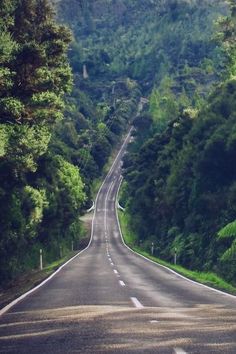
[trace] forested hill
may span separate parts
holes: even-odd
[[[123,192],[123,203],[126,207],[126,213],[132,229],[137,237],[134,243],[142,246],[145,250],[150,252],[152,242],[155,246],[155,255],[173,262],[174,253],[177,253],[178,263],[189,268],[202,271],[214,271],[222,275],[230,281],[235,284],[236,280],[235,261],[236,257],[236,229],[235,225],[236,214],[235,203],[236,163],[235,159],[236,99],[236,54],[235,50],[236,36],[236,7],[234,2],[229,2],[232,15],[219,21],[217,38],[222,45],[225,57],[225,68],[221,83],[211,90],[210,96],[199,101],[194,99],[185,106],[180,95],[174,94],[173,86],[169,86],[169,90],[157,88],[151,97],[149,112],[135,120],[137,138],[125,162],[125,175],[126,183]],[[145,138],[142,137],[145,130]]]
[[[235,282],[234,256],[234,243],[227,232],[220,237],[218,233],[221,228],[235,219],[234,200],[235,166],[234,153],[235,86],[233,77],[235,70],[234,56],[232,47],[235,39],[234,19],[220,20],[222,16],[234,16],[234,1],[187,1],[183,0],[163,1],[121,1],[59,1],[58,16],[73,29],[75,40],[70,53],[71,64],[75,72],[82,73],[83,66],[86,66],[89,78],[95,87],[127,77],[138,83],[144,95],[149,96],[149,106],[143,114],[135,120],[136,140],[125,162],[125,176],[126,182],[123,194],[123,202],[126,206],[126,214],[130,216],[130,224],[137,237],[136,244],[139,245],[141,239],[144,249],[150,252],[152,241],[156,246],[156,255],[171,261],[176,248],[179,263],[193,269],[217,272]],[[213,88],[219,83],[218,89]]]
[[[49,0],[0,0],[0,7],[0,221],[0,283],[4,284],[26,270],[39,268],[39,250],[43,249],[43,263],[47,264],[67,254],[73,246],[77,249],[85,244],[83,240],[84,234],[79,218],[92,204],[91,187],[96,178],[100,176],[113,148],[119,141],[129,122],[136,113],[140,92],[137,83],[122,77],[116,85],[116,92],[111,96],[113,83],[108,81],[104,83],[97,81],[94,86],[92,80],[86,80],[80,72],[72,72],[67,55],[73,36],[72,32],[56,18],[56,12]]]
[[[107,1],[109,0],[86,1],[66,0],[59,2],[59,15],[73,30],[76,40],[70,56],[73,68],[82,70],[82,65],[86,63],[89,73],[93,77],[103,76],[108,77],[127,76],[140,82],[145,89],[151,89],[154,83],[159,83],[167,73],[173,75],[179,75],[179,71],[185,69],[185,75],[188,68],[199,67],[198,72],[193,75],[201,77],[201,70],[207,69],[209,74],[213,74],[211,59],[217,67],[214,74],[220,70],[221,64],[219,58],[221,54],[219,50],[212,42],[212,36],[214,32],[214,22],[219,16],[227,14],[227,7],[225,1],[216,1],[212,0],[204,1],[199,0],[189,1],[185,0],[157,1],[147,0],[137,1],[131,0],[125,1],[121,0]]]
[[[113,148],[117,145],[136,115],[140,96],[148,97],[149,103],[141,116],[135,119],[136,139],[126,160],[126,187],[124,191],[127,213],[132,216],[132,227],[147,249],[153,240],[158,243],[160,256],[167,258],[174,246],[179,248],[179,260],[186,265],[200,268],[204,263],[206,269],[213,269],[231,244],[229,240],[216,244],[216,231],[234,218],[233,204],[234,176],[233,161],[234,131],[233,127],[235,86],[233,81],[224,83],[207,99],[214,87],[229,78],[235,70],[232,52],[234,24],[229,18],[219,21],[219,17],[230,15],[229,2],[214,0],[126,0],[0,0],[0,6],[0,250],[0,283],[10,279],[25,271],[38,266],[39,248],[43,249],[45,262],[50,262],[71,250],[71,244],[80,245],[83,235],[79,217],[92,203],[92,184],[100,176]],[[214,179],[210,180],[204,172],[209,170]],[[206,212],[216,205],[217,212]],[[223,168],[230,172],[224,179]],[[201,252],[202,258],[198,257],[196,249]],[[221,146],[229,155],[222,154]],[[224,166],[216,159],[217,154]],[[208,196],[209,208],[205,200]],[[142,199],[136,198],[137,193]]]

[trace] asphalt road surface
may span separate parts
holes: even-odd
[[[118,155],[97,196],[93,220],[92,237],[89,247],[70,262],[48,282],[11,308],[0,317],[0,353],[118,353],[224,353],[236,354],[236,298],[210,289],[187,280],[182,277],[135,254],[124,245],[121,238],[115,207],[117,191],[121,180],[121,160],[130,137],[129,134]]]

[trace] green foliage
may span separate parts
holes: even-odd
[[[2,98],[0,101],[0,112],[1,116],[4,120],[8,120],[9,118],[9,122],[12,118],[16,121],[20,120],[20,119],[25,111],[25,109],[24,105],[19,99],[11,97],[6,97],[8,98]]]
[[[228,248],[225,250],[221,256],[220,260],[221,260],[224,271],[229,273],[232,278],[236,275],[235,269],[231,266],[235,262],[236,258],[236,221],[233,221],[222,228],[218,233],[219,240],[223,240],[232,239],[231,244],[228,244]]]
[[[173,262],[167,262],[157,256],[151,255],[151,250],[150,243],[147,251],[144,250],[145,246],[141,241],[138,246],[137,235],[130,228],[130,221],[129,215],[119,212],[119,220],[124,240],[124,242],[136,252],[153,261],[159,264],[169,268],[186,277],[193,280],[211,287],[225,291],[236,295],[236,287],[227,282],[221,277],[220,277],[215,273],[210,272],[206,272],[192,271],[183,267],[179,265],[174,265]],[[161,250],[157,247],[155,247],[155,254]],[[177,252],[179,249],[177,246]]]
[[[66,161],[60,156],[56,156],[56,161],[58,165],[58,173],[57,171],[58,179],[58,186],[62,189],[65,194],[66,198],[70,204],[73,210],[78,211],[82,208],[81,207],[85,200],[85,195],[83,191],[84,186],[81,180],[80,174],[79,173],[79,169],[75,166]]]
[[[0,157],[4,156],[6,153],[6,148],[8,143],[9,133],[9,127],[6,125],[0,125]]]
[[[160,131],[163,131],[166,127],[169,121],[176,119],[178,115],[179,111],[179,107],[177,101],[177,97],[172,93],[171,88],[171,80],[165,77],[162,81],[158,89],[153,89],[150,99],[150,112],[153,118],[154,124]],[[186,107],[188,103],[188,100],[186,101]]]
[[[227,59],[228,59],[227,76],[233,78],[236,74],[236,51],[235,47],[236,33],[236,16],[235,5],[234,1],[228,0],[229,5],[230,9],[230,16],[226,16],[219,19],[218,23],[220,30],[217,35],[218,40],[221,42],[223,41],[224,45],[224,49]]]
[[[206,69],[203,69],[206,76],[197,76],[204,86],[212,80],[210,67],[217,68],[221,68],[223,56],[217,52],[217,48],[210,38],[213,33],[213,23],[220,14],[225,15],[225,2],[214,1],[213,6],[211,1],[185,1],[171,2],[143,0],[141,4],[131,0],[107,1],[109,0],[89,2],[86,6],[86,10],[76,1],[63,0],[58,3],[59,16],[74,30],[76,42],[72,49],[71,57],[74,70],[82,72],[82,64],[86,64],[90,75],[94,78],[108,79],[112,76],[117,77],[127,76],[142,83],[144,88],[150,90],[154,84],[158,87],[161,80],[166,76],[179,76],[187,65],[190,75],[194,67],[199,67],[205,59],[209,60]],[[88,20],[92,26],[88,25]]]
[[[28,216],[26,225],[27,233],[28,233],[30,237],[36,237],[38,233],[37,227],[41,222],[43,217],[43,213],[44,209],[48,206],[48,203],[46,197],[46,191],[44,190],[38,190],[30,186],[25,186],[23,190],[22,200],[23,206],[24,209],[27,214],[28,211]]]
[[[160,248],[160,255],[170,261],[173,249],[177,248],[179,262],[184,265],[193,269],[206,270],[216,270],[231,281],[235,282],[235,271],[233,263],[229,263],[235,256],[235,241],[228,240],[230,233],[234,231],[235,225],[231,223],[219,232],[220,238],[216,237],[218,230],[224,225],[226,220],[234,220],[236,215],[235,202],[235,157],[234,153],[235,145],[235,114],[236,110],[235,99],[235,80],[231,79],[218,87],[208,100],[208,104],[199,110],[186,109],[175,121],[169,122],[167,129],[146,142],[138,152],[133,152],[132,158],[127,157],[124,165],[126,169],[126,177],[128,184],[128,196],[127,205],[131,218],[131,227],[137,232],[140,239],[150,240],[154,237]]]
[[[174,247],[178,248],[180,261],[189,266],[210,269],[214,266],[226,273],[226,265],[218,264],[218,260],[229,247],[221,240],[216,240],[214,235],[225,223],[235,219],[236,188],[234,181],[234,151],[236,143],[234,79],[218,88],[206,105],[205,99],[212,87],[219,79],[228,59],[234,73],[234,28],[233,17],[227,22],[222,23],[221,37],[227,49],[222,53],[221,43],[211,39],[214,28],[213,23],[220,14],[227,15],[224,2],[200,2],[190,1],[158,2],[146,0],[138,3],[132,0],[80,2],[73,0],[56,1],[57,11],[60,22],[68,22],[73,32],[73,42],[69,51],[74,78],[67,60],[67,52],[72,36],[66,27],[55,22],[53,10],[48,0],[2,0],[0,8],[0,186],[0,219],[5,221],[0,224],[0,264],[2,280],[30,266],[35,266],[39,248],[43,247],[50,261],[59,256],[59,245],[69,250],[71,240],[77,240],[82,232],[78,217],[87,204],[91,204],[91,187],[94,179],[100,176],[113,148],[134,118],[136,139],[125,161],[127,184],[124,196],[131,217],[129,221],[147,247],[157,238],[162,256],[168,259]],[[139,98],[144,95],[150,95],[150,108],[136,116]],[[228,277],[234,279],[234,274],[229,265]],[[83,77],[84,65],[88,73],[88,79]],[[232,1],[231,12],[235,13]]]
[[[21,174],[30,171],[34,172],[37,168],[37,162],[38,158],[44,154],[47,150],[51,135],[50,131],[47,126],[42,125],[32,126],[24,124],[26,125],[12,126],[7,130],[11,131],[6,152],[5,159],[11,164],[13,169],[19,174]]]
[[[68,229],[78,218],[77,213],[81,208],[85,198],[83,187],[78,168],[58,157],[55,174],[56,182],[51,185],[46,182],[46,173],[43,178],[44,182],[38,178],[38,174],[42,176],[43,170],[39,162],[48,151],[50,141],[55,122],[63,117],[64,103],[63,94],[70,92],[72,84],[72,73],[67,61],[66,52],[71,39],[70,31],[62,25],[58,25],[54,19],[54,15],[48,0],[16,0],[12,1],[2,0],[0,8],[0,186],[0,216],[1,220],[0,231],[0,265],[1,271],[0,282],[13,276],[30,266],[36,266],[34,254],[41,247],[40,243],[44,243],[54,257],[56,253],[53,238],[50,231],[46,241],[43,238],[47,214],[58,204],[64,210],[59,199],[65,198],[70,205],[70,216],[66,222],[70,224],[63,231]],[[77,230],[79,235],[80,229],[77,223]]]
[[[236,237],[236,221],[234,221],[228,224],[219,231],[218,234],[221,239],[232,237]]]

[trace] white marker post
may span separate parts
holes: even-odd
[[[74,242],[72,240],[71,246],[71,250],[74,251]]]
[[[177,250],[175,247],[174,254],[174,263],[176,266],[177,262]]]
[[[153,257],[154,251],[154,243],[152,241],[151,249],[151,253]]]
[[[40,249],[40,270],[44,269],[43,268],[43,262],[42,249]]]

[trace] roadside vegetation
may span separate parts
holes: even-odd
[[[173,251],[177,249],[179,264],[193,271],[208,273],[215,273],[236,287],[236,253],[235,240],[236,236],[235,227],[236,212],[235,205],[235,178],[236,174],[235,153],[236,74],[235,66],[236,60],[235,46],[236,34],[235,24],[236,8],[234,2],[228,2],[230,11],[229,16],[219,19],[214,36],[221,47],[225,62],[220,81],[214,85],[206,96],[202,95],[195,101],[196,89],[193,96],[188,92],[189,101],[183,100],[182,94],[176,94],[169,79],[150,95],[150,103],[145,113],[138,117],[134,123],[136,128],[135,139],[129,150],[124,162],[124,172],[125,182],[123,192],[121,197],[130,221],[131,232],[135,234],[137,239],[137,244],[142,241],[145,250],[149,249],[152,243],[157,244],[159,258],[169,262],[173,259]]]
[[[114,83],[106,83],[104,89],[99,89],[100,84],[84,78],[82,73],[71,69],[67,55],[68,49],[71,49],[72,33],[65,25],[60,24],[49,0],[2,0],[0,11],[0,221],[0,286],[4,286],[25,272],[39,267],[39,251],[43,250],[45,264],[49,264],[70,253],[73,244],[74,249],[79,249],[84,240],[84,233],[80,217],[92,203],[92,184],[102,175],[104,167],[135,111],[140,95],[138,86],[125,78],[120,79],[119,88],[111,98],[110,94]]]
[[[174,264],[174,254],[171,255],[173,262],[168,262],[158,257],[157,253],[157,249],[154,247],[153,255],[151,254],[152,250],[150,245],[149,249],[139,241],[137,237],[134,233],[130,228],[130,222],[129,218],[123,211],[119,211],[118,213],[122,234],[125,244],[131,248],[132,250],[141,255],[160,265],[164,266],[192,280],[219,290],[227,292],[231,294],[236,295],[236,288],[213,272],[203,272],[190,270],[178,264],[179,260],[177,254],[177,264]]]
[[[142,241],[144,250],[150,249],[152,242],[159,246],[158,255],[167,262],[172,259],[173,249],[177,249],[180,264],[189,269],[218,274],[236,285],[235,251],[236,233],[232,223],[236,220],[235,118],[236,106],[235,22],[236,8],[233,0],[173,0],[169,1],[133,0],[57,0],[53,6],[51,0],[2,0],[0,8],[0,276],[0,287],[38,266],[40,248],[44,251],[45,264],[50,264],[71,252],[71,244],[77,250],[84,242],[84,232],[80,218],[91,205],[102,176],[111,156],[132,121],[135,128],[135,138],[124,161],[125,182],[122,195],[122,204],[125,208],[131,240],[135,238],[136,246]],[[149,100],[140,116],[136,116],[139,101],[142,96]]]

